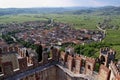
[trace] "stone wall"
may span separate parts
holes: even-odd
[[[72,76],[68,75],[68,74],[58,67],[57,68],[57,79],[55,80],[73,80]]]
[[[115,64],[116,63],[111,62],[111,64],[109,66],[110,71],[111,69],[110,80],[114,80],[118,79],[119,80],[120,78],[120,73],[118,69]]]
[[[100,51],[99,60],[100,58],[100,63],[103,64],[108,67],[111,61],[114,61],[116,53],[115,51],[107,47],[103,48],[101,48]]]
[[[5,54],[3,55],[2,55],[1,59],[1,63],[3,63],[11,61],[13,65],[13,69],[17,69],[18,67],[18,60],[16,54],[11,54],[7,55],[9,54]]]
[[[85,74],[92,75],[95,68],[95,59],[93,58],[94,59],[90,58],[87,58],[86,60],[85,73]]]
[[[109,80],[110,76],[110,71],[105,65],[101,65],[99,70],[98,79],[99,80]]]
[[[30,63],[28,60],[27,62],[27,57],[23,55],[25,53],[21,52],[21,49],[19,49],[15,48],[18,50],[20,57],[17,58],[16,63],[17,67],[14,67],[15,66],[12,61],[16,59],[13,58],[12,56],[13,60],[10,59],[12,58],[4,58],[11,61],[7,61],[3,59],[3,62],[1,62],[2,66],[3,74],[2,79],[0,74],[0,80],[8,78],[10,78],[10,80],[12,80],[13,79],[9,77],[11,77],[24,74],[22,77],[19,76],[16,78],[15,79],[28,80],[88,80],[90,78],[92,80],[94,80],[94,74],[95,64],[96,62],[94,58],[87,57],[75,54],[75,55],[70,54],[63,52],[59,53],[59,50],[55,49],[52,50],[52,58],[48,58],[48,53],[43,51],[43,55],[42,60],[41,62],[38,62],[36,56],[31,57]],[[99,71],[98,75],[96,76],[98,77],[97,80],[112,80],[111,77],[113,77],[113,74],[110,75],[111,70],[112,71],[111,67],[110,69],[105,66],[106,65],[101,65]],[[114,78],[113,80],[119,80],[120,76],[118,73]],[[25,74],[26,73],[30,71],[32,70],[34,71],[28,74]],[[11,51],[14,49],[10,48],[10,52]],[[85,64],[85,67],[81,65],[84,64]],[[14,54],[10,54],[8,55],[12,55]],[[7,50],[6,48],[5,50]],[[3,54],[2,56],[4,56]],[[47,68],[46,66],[47,64]],[[17,71],[16,69],[17,68]]]
[[[22,78],[19,80],[57,80],[57,78],[56,71],[57,71],[55,66],[53,66],[46,69],[41,70],[43,71],[35,72]]]

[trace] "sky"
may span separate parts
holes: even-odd
[[[109,6],[120,6],[120,0],[0,0],[0,8],[25,8],[40,7],[77,7],[75,6],[80,7],[94,7]]]

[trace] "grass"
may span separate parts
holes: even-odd
[[[31,21],[44,20],[48,20],[49,18],[53,18],[55,22],[59,22],[68,23],[72,25],[77,29],[83,28],[92,29],[96,29],[96,24],[101,21],[106,17],[104,16],[96,16],[82,15],[73,15],[67,14],[69,15],[65,14],[30,14],[32,15],[28,14],[24,14],[20,15],[16,15],[6,16],[1,16],[0,19],[0,23],[4,23],[17,22],[19,23],[27,21]]]
[[[120,46],[112,46],[112,47],[116,52],[116,56],[115,56],[117,60],[120,60]]]
[[[118,44],[120,44],[120,30],[107,30],[107,35],[104,41],[107,43]]]
[[[102,17],[98,16],[100,17],[86,15],[65,15],[67,14],[61,15],[56,14],[54,15],[48,15],[50,16],[57,22],[59,22],[68,23],[74,26],[74,28],[78,29],[83,28],[92,29],[96,29],[96,24],[104,18],[105,17]]]
[[[36,17],[32,15],[12,15],[10,16],[1,16],[0,19],[0,23],[2,24],[14,22],[20,23],[28,21],[34,21],[43,20],[41,21],[46,20],[48,20],[42,17]]]

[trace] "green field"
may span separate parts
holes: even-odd
[[[36,21],[43,20],[41,21],[46,20],[48,19],[38,16],[37,18],[35,15],[34,15],[11,15],[7,16],[0,16],[0,23],[2,24],[14,22],[20,23],[28,21]]]
[[[23,15],[18,15],[4,16],[0,16],[0,23],[7,23],[14,22],[18,22],[22,23],[20,22],[31,21],[46,20],[50,19],[48,18],[53,18],[55,22],[59,22],[68,23],[72,25],[76,28],[78,29],[81,28],[96,29],[96,27],[97,23],[101,22],[105,19],[110,17],[112,19],[111,24],[113,24],[120,25],[119,20],[120,22],[120,16],[105,16],[89,15],[80,15],[64,14],[21,14]]]
[[[115,16],[102,16],[98,15],[100,16],[94,15],[79,15],[67,14],[69,15],[65,14],[23,14],[19,15],[14,15],[4,16],[0,16],[0,21],[1,25],[3,22],[4,24],[7,23],[15,22],[20,23],[27,21],[35,21],[44,20],[48,20],[50,18],[54,19],[55,22],[69,23],[70,24],[75,28],[78,29],[82,28],[91,29],[97,29],[96,26],[100,21],[101,23],[104,19],[109,18],[111,18],[112,19],[111,24],[114,24],[119,26],[120,27],[120,20],[120,16],[119,15]],[[120,59],[120,28],[118,29],[119,30],[107,30],[107,35],[105,39],[103,41],[109,44],[112,44],[111,48],[112,47],[117,51],[116,58],[119,59]]]
[[[120,45],[120,30],[108,30],[107,33],[107,35],[104,41],[107,43],[118,44]]]

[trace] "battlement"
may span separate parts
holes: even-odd
[[[59,53],[57,49],[53,49],[54,52],[52,52],[52,58],[48,58],[48,53],[44,51],[43,54],[42,61],[40,62],[37,61],[37,59],[36,55],[31,54],[33,53],[28,53],[33,55],[31,55],[27,56],[26,54],[26,50],[28,50],[28,49],[21,47],[16,47],[7,46],[3,47],[1,50],[0,48],[1,52],[2,57],[1,55],[0,59],[3,59],[1,60],[1,64],[2,74],[0,76],[1,77],[3,78],[8,77],[17,73],[23,72],[34,68],[39,66],[44,65],[48,63],[50,63],[58,61],[59,57],[58,59],[58,53]],[[16,53],[13,53],[14,50]],[[14,54],[11,54],[12,53]]]
[[[81,74],[79,73],[88,74],[92,75],[95,67],[95,62],[96,62],[94,58],[87,57],[79,55],[75,55],[64,53],[66,52],[61,52],[60,55],[60,59],[64,61],[61,62],[61,64],[68,67],[65,68],[69,68],[68,69],[76,74]],[[85,67],[83,68],[85,68],[83,72],[82,68],[82,64],[85,64]],[[85,62],[83,62],[84,59]]]
[[[110,71],[105,65],[101,65],[99,70],[98,79],[99,80],[109,80],[110,76]]]
[[[60,52],[59,49],[55,48],[52,48],[50,53],[52,53],[51,57],[47,56],[50,54],[46,51],[43,51],[42,56],[42,61],[38,62],[37,57],[36,55],[31,55],[27,56],[26,54],[26,50],[28,50],[28,54],[29,52],[29,50],[28,49],[21,47],[16,47],[10,48],[12,47],[8,47],[5,49],[11,49],[7,51],[12,52],[14,51],[18,53],[14,53],[11,55],[16,54],[18,55],[14,55],[14,60],[16,57],[16,62],[15,62],[11,59],[12,58],[6,57],[10,59],[5,61],[1,60],[1,64],[2,74],[0,74],[0,79],[8,78],[8,77],[18,74],[23,73],[30,70],[37,68],[41,66],[46,66],[44,65],[49,64],[56,63],[53,65],[58,65],[66,69],[71,73],[74,73],[76,75],[84,74],[85,75],[93,76],[94,74],[96,62],[97,61],[93,58],[87,57],[82,55],[76,54],[70,54],[66,52]],[[110,71],[111,73],[114,69],[115,75],[116,73],[115,79],[117,80],[117,79],[119,80],[119,76],[120,74],[118,72],[116,65],[112,62],[111,61],[110,68],[110,69],[105,66],[106,65],[101,65],[99,69],[98,77],[101,78],[98,80],[110,80],[109,78],[111,75]],[[0,58],[4,56],[7,56],[8,55],[13,58],[13,56],[10,56],[11,54],[2,53],[2,56]],[[34,53],[34,51],[30,51],[30,53]],[[18,66],[16,67],[15,68],[15,63]],[[1,50],[3,50],[2,48]],[[64,71],[66,71],[65,69]],[[4,55],[5,54],[7,55]]]
[[[14,52],[18,52],[20,48],[20,47],[16,45],[17,46],[11,45],[12,46],[4,45],[6,46],[2,46],[0,49],[0,53],[2,54],[6,54],[9,53],[9,54]]]
[[[113,61],[114,61],[116,53],[114,50],[107,47],[106,48],[102,48],[100,49],[100,53],[99,60],[100,58],[100,63],[103,64],[108,67],[112,60]]]
[[[52,57],[50,58],[48,58],[48,54],[45,50],[43,53],[42,61],[40,62],[38,62],[35,56],[29,56],[29,57],[25,55],[25,50],[27,49],[23,48],[16,48],[17,51],[15,52],[19,52],[16,54],[19,54],[15,57],[17,57],[17,62],[15,63],[19,65],[18,66],[17,68],[13,68],[14,63],[12,61],[8,62],[9,61],[2,62],[2,73],[4,74],[3,77],[12,75],[13,74],[25,71],[39,66],[44,65],[48,63],[52,63],[57,61],[58,63],[58,61],[62,64],[72,72],[76,74],[80,74],[81,72],[82,65],[83,55],[82,57],[79,55],[74,55],[68,54],[64,52],[59,52],[59,50],[57,49],[52,49]],[[90,66],[90,70],[89,71],[93,71],[91,73],[92,74],[93,72],[95,63],[95,59],[86,57],[86,65],[85,70],[83,71],[86,75],[87,74],[90,72],[86,72],[89,70],[86,69],[89,69],[89,67],[86,66],[91,65]],[[6,66],[9,66],[9,71],[6,68]],[[11,72],[12,73],[5,73],[7,72]],[[3,65],[3,64],[7,64],[8,65]],[[12,51],[12,50],[13,49],[9,50]],[[9,49],[8,47],[7,49]]]
[[[114,50],[107,47],[102,48],[100,50],[100,54],[107,55],[115,55],[116,53]]]
[[[110,80],[114,79],[118,80],[117,79],[119,80],[120,78],[120,72],[117,66],[117,64],[116,64],[112,62],[111,62],[109,66],[110,71],[111,69]]]
[[[87,61],[91,63],[95,63],[95,59],[90,57],[86,57],[86,61]]]
[[[116,64],[112,62],[111,63],[109,67],[114,73],[116,75],[120,75],[120,71],[118,69]]]

